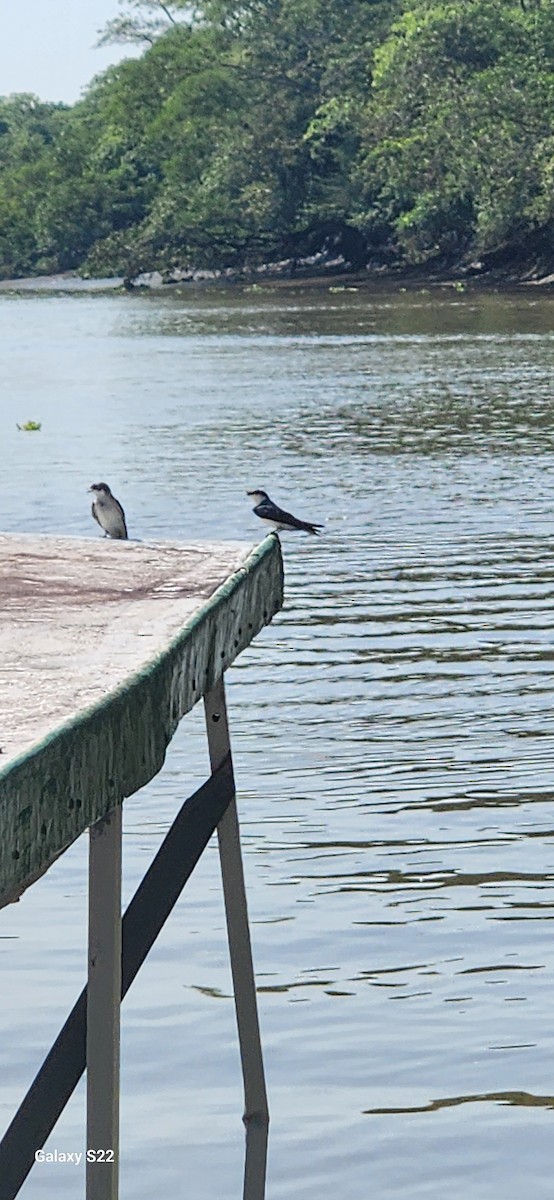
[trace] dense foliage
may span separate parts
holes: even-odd
[[[356,268],[370,262],[418,263],[536,255],[547,262],[554,245],[554,0],[243,0],[207,0],[194,10],[183,0],[122,0],[122,13],[105,29],[104,40],[137,42],[143,51],[94,79],[81,101],[71,107],[44,103],[27,94],[0,99],[0,273],[5,276],[79,268],[90,274],[123,273],[130,278],[143,270],[181,266],[235,267],[317,254],[341,255]]]

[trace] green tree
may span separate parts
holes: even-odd
[[[183,0],[141,0],[120,0],[121,13],[107,23],[99,38],[98,45],[125,43],[144,45],[152,45],[162,35],[182,22],[189,21],[191,17],[191,6]]]
[[[366,109],[366,129],[360,173],[366,208],[360,210],[360,224],[377,209],[389,222],[399,250],[409,261],[423,261],[438,256],[456,258],[465,252],[482,253],[534,236],[540,224],[546,233],[550,220],[550,172],[554,102],[554,14],[551,6],[535,5],[532,11],[508,0],[464,0],[439,4],[426,0],[411,2],[376,53],[372,100]]]
[[[298,259],[321,251],[342,256],[358,267],[373,258],[417,263],[439,259],[452,261],[477,255],[548,253],[553,241],[554,117],[554,4],[547,0],[244,0],[208,0],[195,6],[183,0],[122,0],[120,15],[105,28],[103,40],[135,42],[144,52],[95,77],[83,99],[70,109],[25,96],[0,100],[0,271],[5,274],[77,268],[88,273],[120,272],[129,277],[143,270],[203,265],[240,267],[278,258]]]

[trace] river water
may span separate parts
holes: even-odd
[[[95,536],[85,488],[106,478],[126,508],[131,537],[259,539],[244,491],[260,484],[286,507],[327,524],[322,538],[284,536],[286,608],[228,672],[228,695],[270,1105],[268,1200],[515,1200],[530,1191],[536,1200],[552,1197],[554,825],[554,528],[554,299],[531,287],[512,294],[297,286],[136,294],[0,293],[1,420],[4,458],[0,481],[1,528]],[[239,1200],[243,1165],[242,1094],[216,847],[211,844],[122,1008],[122,1195],[125,1200]],[[0,913],[0,1119],[5,1127],[85,980],[86,839],[81,839],[21,901]],[[201,710],[184,719],[160,777],[125,805],[125,897],[129,899],[180,804],[208,772]],[[82,1167],[37,1164],[21,1191],[22,1200],[70,1200],[82,1194]],[[84,1093],[82,1083],[45,1149],[82,1150]],[[27,418],[43,422],[38,434],[16,430]]]

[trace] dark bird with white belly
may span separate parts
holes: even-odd
[[[282,509],[273,502],[262,488],[246,492],[256,501],[253,511],[263,522],[271,527],[273,531],[298,530],[317,535],[319,530],[323,528],[323,524],[300,520],[293,515]]]
[[[89,490],[94,496],[91,507],[92,516],[104,531],[104,536],[108,536],[114,539],[127,539],[128,536],[124,511],[120,503],[113,495],[110,488],[105,482],[92,484]]]

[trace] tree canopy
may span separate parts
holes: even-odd
[[[474,257],[551,253],[554,242],[554,3],[550,0],[209,0],[195,6],[182,0],[122,0],[120,15],[109,23],[101,39],[138,44],[143,52],[96,77],[76,105],[48,104],[26,94],[0,99],[0,273],[5,276],[73,269],[96,275],[192,266],[236,267],[321,253],[340,255],[357,268],[368,263],[470,262]]]

